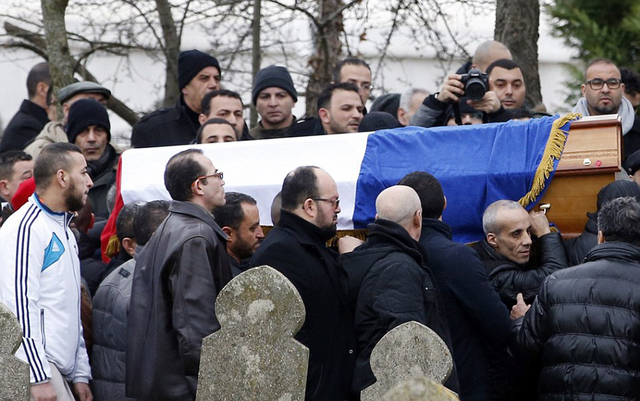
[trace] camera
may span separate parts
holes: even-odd
[[[476,101],[482,99],[487,91],[489,90],[488,79],[487,74],[482,72],[476,68],[469,70],[468,74],[461,75],[460,81],[465,85],[465,95],[472,100]]]

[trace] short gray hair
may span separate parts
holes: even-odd
[[[401,95],[399,107],[406,111],[410,109],[412,99],[415,94],[420,92],[425,93],[427,96],[429,92],[425,89],[421,88],[410,88]]]
[[[522,205],[517,202],[510,200],[498,200],[489,205],[484,212],[482,220],[483,230],[485,234],[493,233],[498,234],[503,226],[497,221],[497,216],[498,212],[502,209],[512,210],[517,209],[523,209]]]

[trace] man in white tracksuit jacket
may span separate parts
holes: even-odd
[[[81,401],[91,401],[92,397],[88,384],[91,374],[80,321],[80,267],[76,240],[69,226],[73,211],[79,210],[85,204],[92,182],[86,171],[86,162],[79,148],[69,143],[57,143],[45,147],[35,163],[34,172],[36,191],[23,206],[8,219],[0,230],[0,300],[15,313],[23,333],[22,344],[15,356],[30,364],[31,400],[74,400],[66,381],[73,381],[73,386]]]

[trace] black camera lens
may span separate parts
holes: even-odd
[[[481,78],[473,77],[468,80],[465,86],[465,95],[472,100],[476,101],[481,100],[484,96],[486,92],[486,87],[484,82]]]

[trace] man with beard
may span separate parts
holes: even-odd
[[[109,212],[106,199],[108,191],[115,182],[116,176],[116,171],[119,155],[116,150],[110,143],[111,138],[109,117],[106,108],[96,100],[88,98],[76,101],[70,108],[66,132],[69,142],[79,146],[88,164],[88,170],[94,184],[89,194],[93,211],[97,218],[105,219],[109,217]]]
[[[46,146],[35,162],[34,175],[36,189],[29,201],[8,219],[0,230],[0,294],[0,301],[9,307],[16,316],[22,328],[22,344],[15,355],[30,365],[31,400],[44,400],[73,401],[74,397],[66,381],[73,381],[74,391],[81,401],[92,400],[92,395],[88,384],[91,374],[80,318],[80,265],[75,237],[69,227],[73,212],[81,209],[87,200],[89,191],[93,183],[87,172],[86,162],[79,148],[70,143],[58,143]]]
[[[252,266],[269,265],[284,274],[295,286],[299,292],[306,310],[305,322],[295,338],[309,348],[309,365],[305,400],[349,400],[349,392],[355,361],[355,332],[341,281],[341,276],[337,264],[337,253],[326,246],[326,242],[336,234],[337,217],[341,210],[337,185],[331,176],[322,169],[312,166],[302,166],[289,173],[284,180],[281,193],[282,208],[278,226],[274,227],[253,257]],[[346,239],[342,238],[338,248],[343,252]]]
[[[318,99],[318,114],[323,130],[327,134],[353,133],[358,132],[358,128],[362,120],[364,107],[357,88],[353,83],[341,83],[339,84],[331,84],[322,92]]]
[[[224,206],[214,209],[213,213],[217,223],[228,236],[226,247],[228,260],[234,277],[241,273],[251,266],[247,263],[257,249],[264,238],[264,234],[260,225],[260,217],[258,208],[255,199],[248,195],[242,193],[230,192],[225,194],[226,202]]]
[[[623,96],[625,86],[621,79],[621,73],[617,66],[609,59],[596,59],[589,64],[585,72],[585,83],[581,85],[582,96],[572,111],[577,112],[585,116],[594,116],[612,114],[617,114],[621,117],[624,146],[624,154],[623,161],[626,161],[627,157],[640,148],[640,131],[634,130],[635,113],[631,102]]]

